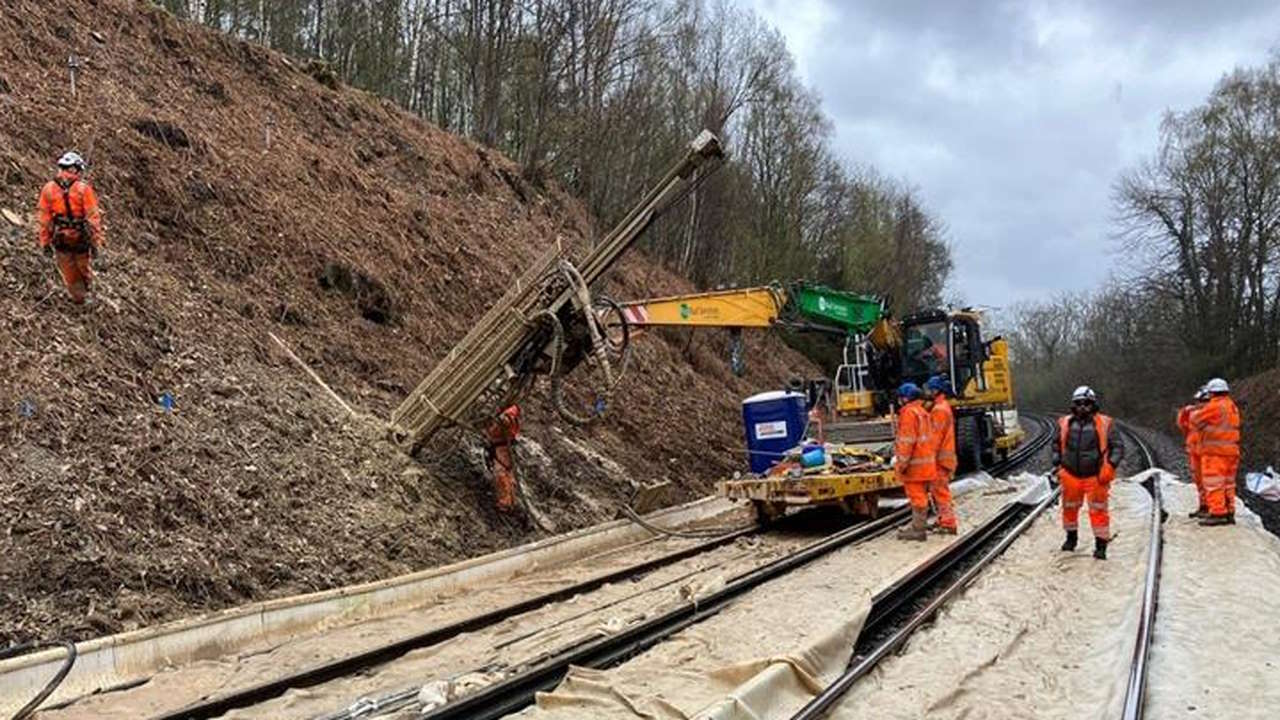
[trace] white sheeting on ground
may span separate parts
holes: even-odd
[[[1258,518],[1241,503],[1236,503],[1237,526],[1201,527],[1186,515],[1198,505],[1195,490],[1186,484],[1166,478],[1163,497],[1170,516],[1164,527],[1164,562],[1149,674],[1147,716],[1153,718],[1228,718],[1235,720],[1274,718],[1280,711],[1280,634],[1276,613],[1280,590],[1280,540],[1263,528]]]
[[[1272,502],[1280,501],[1280,477],[1272,467],[1268,466],[1265,472],[1252,472],[1247,474],[1245,479],[1246,488],[1263,499]]]
[[[790,716],[845,668],[874,594],[922,560],[940,550],[952,537],[932,536],[927,543],[903,543],[890,535],[841,550],[753,591],[713,617],[688,629],[623,665],[604,671],[575,669],[555,692],[540,694],[537,705],[516,717],[541,720],[598,719],[758,720]],[[1017,486],[987,479],[964,487],[956,505],[963,532],[1017,497]]]
[[[958,598],[942,611],[935,624],[917,632],[900,655],[887,659],[849,693],[831,717],[846,720],[858,718],[949,719],[1002,718],[1084,718],[1117,717],[1124,693],[1148,551],[1150,498],[1139,485],[1121,481],[1112,488],[1112,528],[1117,534],[1105,563],[1092,558],[1092,537],[1082,512],[1080,549],[1070,554],[1058,550],[1063,538],[1059,505],[1050,508]]]

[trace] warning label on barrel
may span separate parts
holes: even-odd
[[[772,422],[755,423],[755,435],[757,439],[765,440],[769,439],[784,438],[787,436],[787,427],[785,421],[772,421]]]

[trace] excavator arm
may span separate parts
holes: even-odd
[[[620,303],[623,318],[628,326],[638,328],[662,326],[716,327],[728,329],[782,327],[795,330],[824,332],[841,335],[867,335],[880,331],[886,339],[894,335],[888,322],[884,299],[861,295],[798,281],[792,283],[679,295]]]

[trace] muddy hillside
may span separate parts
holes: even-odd
[[[557,188],[531,186],[508,159],[415,119],[369,94],[338,86],[321,70],[178,21],[147,4],[114,0],[67,0],[52,14],[47,5],[26,0],[0,0],[0,210],[0,437],[0,644],[32,637],[90,637],[214,608],[385,577],[530,539],[547,530],[532,522],[497,515],[476,440],[456,433],[412,459],[384,441],[377,419],[386,416],[546,243],[559,237],[583,247],[598,230],[574,201]],[[674,480],[673,501],[693,497],[742,464],[738,401],[750,392],[778,387],[787,377],[818,372],[773,338],[749,337],[749,372],[741,379],[729,374],[725,337],[705,333],[644,336],[606,424],[584,431],[557,427],[542,389],[526,404],[528,442],[519,449],[530,500],[558,531],[613,517],[634,481]],[[51,262],[36,251],[31,209],[56,157],[68,147],[85,153],[105,210],[109,247],[100,260],[95,305],[77,310],[66,301]],[[630,298],[687,289],[687,285],[633,253],[613,277],[612,294]],[[368,419],[347,416],[278,348],[272,332]],[[76,94],[71,94],[67,56],[77,55]]]

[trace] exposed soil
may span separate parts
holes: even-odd
[[[313,77],[283,56],[179,22],[151,5],[120,0],[67,0],[53,14],[34,0],[0,0],[0,206],[24,222],[55,158],[69,146],[83,151],[104,204],[110,246],[97,263],[96,305],[82,310],[67,304],[51,263],[35,250],[34,230],[0,218],[0,507],[0,645],[27,638],[90,637],[244,602],[380,578],[510,545],[542,532],[533,523],[496,514],[476,440],[453,432],[415,460],[384,441],[380,423],[519,271],[556,236],[583,248],[597,230],[576,203],[558,188],[529,186],[510,160],[398,111],[390,102]],[[818,371],[774,338],[752,335],[747,377],[730,375],[724,335],[672,333],[643,337],[608,422],[587,431],[555,427],[541,391],[526,406],[529,442],[519,450],[530,500],[559,531],[609,518],[628,495],[631,480],[674,480],[673,501],[693,497],[741,465],[740,397]],[[627,298],[689,289],[682,281],[632,252],[608,289]],[[268,338],[274,332],[366,417],[348,418]],[[79,57],[78,96],[70,97],[66,63],[72,51]]]

